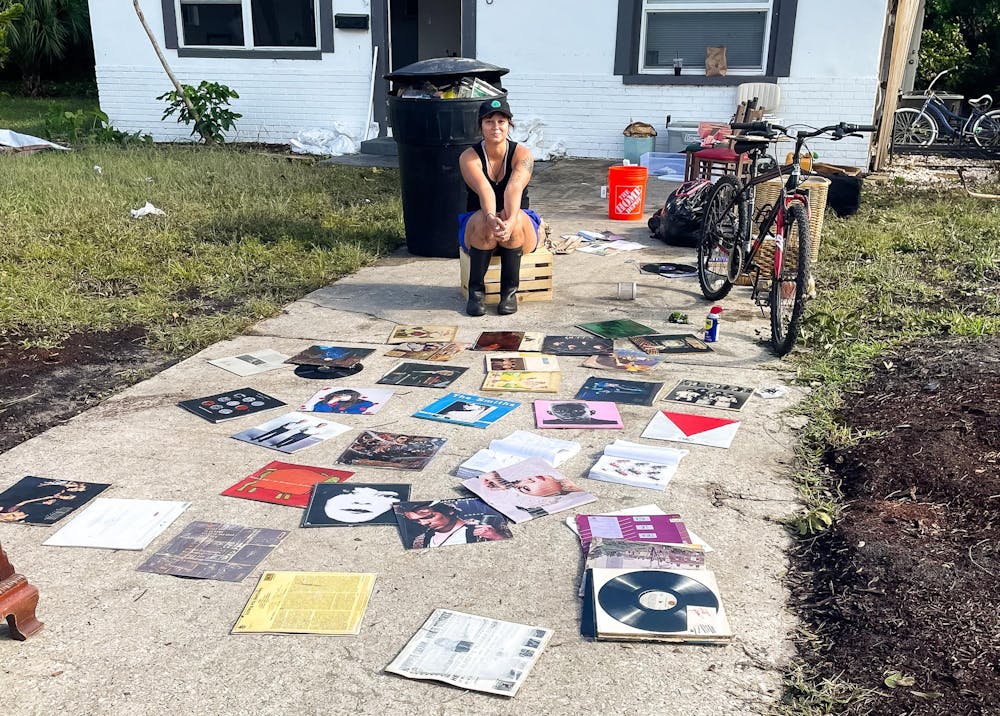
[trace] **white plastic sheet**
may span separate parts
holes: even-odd
[[[58,145],[43,139],[29,135],[18,133],[8,129],[2,129],[0,132],[0,146],[8,147],[18,150],[41,148],[49,148],[69,151],[69,148]]]
[[[360,149],[360,138],[346,131],[341,124],[334,122],[334,129],[324,129],[306,130],[301,132],[289,141],[292,152],[297,153],[321,156],[338,156],[358,153]]]
[[[561,139],[554,140],[546,140],[543,131],[545,125],[541,119],[536,117],[516,120],[515,127],[509,132],[512,139],[524,145],[531,151],[533,159],[537,161],[543,161],[558,157],[565,156],[567,152],[565,144]]]

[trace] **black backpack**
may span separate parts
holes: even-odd
[[[692,247],[697,246],[701,223],[705,205],[712,183],[706,179],[696,179],[683,183],[669,195],[663,208],[657,210],[647,223],[652,235],[670,245]]]

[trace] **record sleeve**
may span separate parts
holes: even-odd
[[[594,568],[592,572],[593,586],[593,601],[597,638],[712,643],[725,643],[733,637],[714,575],[710,570],[627,570]]]

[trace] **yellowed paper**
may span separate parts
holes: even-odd
[[[487,391],[555,392],[559,391],[560,373],[556,372],[504,371],[492,371],[487,374],[481,389]]]
[[[303,633],[337,635],[352,635],[358,633],[374,584],[376,575],[372,573],[286,572],[269,572],[263,574],[233,629],[232,633]]]

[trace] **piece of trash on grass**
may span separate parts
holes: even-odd
[[[93,171],[99,175],[102,175],[103,171],[102,167],[99,165],[94,165],[93,167]]]
[[[784,396],[787,392],[787,388],[779,385],[769,386],[759,388],[756,390],[756,394],[761,397],[767,399],[778,398]]]
[[[165,216],[166,212],[156,207],[147,201],[144,206],[138,209],[129,210],[132,218],[137,219],[147,215]]]
[[[674,311],[669,314],[668,319],[668,323],[687,324],[688,322],[688,314],[678,311]]]

